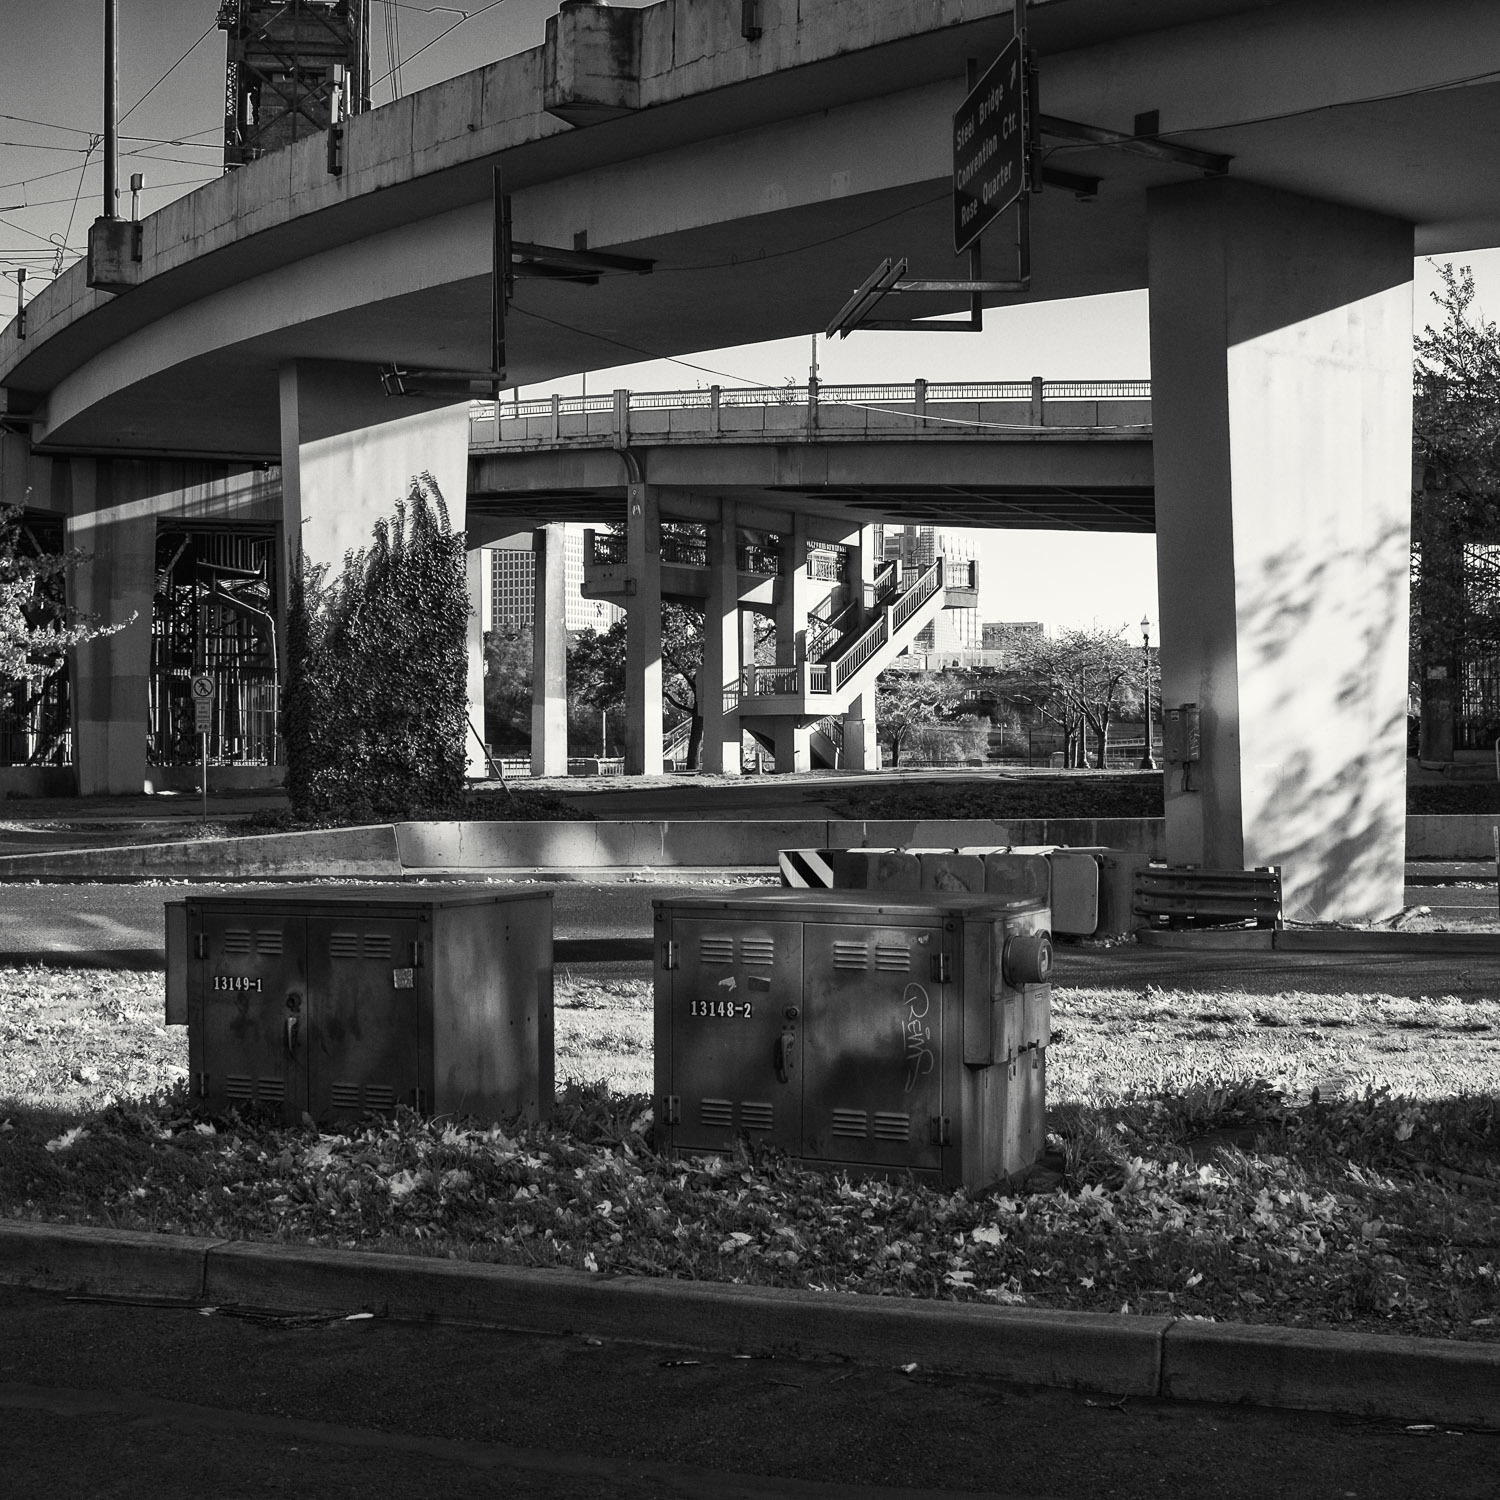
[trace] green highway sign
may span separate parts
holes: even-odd
[[[953,216],[955,253],[964,252],[1004,210],[1017,200],[1025,189],[1027,131],[1022,39],[1018,37],[1008,44],[975,85],[953,116],[954,168]]]

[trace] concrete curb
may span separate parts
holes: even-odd
[[[151,1297],[292,1312],[369,1312],[405,1320],[443,1320],[536,1333],[574,1334],[697,1350],[836,1356],[884,1366],[913,1362],[934,1369],[1115,1394],[1296,1408],[1471,1426],[1500,1427],[1500,1345],[1177,1320],[1172,1318],[989,1307],[525,1268],[51,1224],[0,1223],[0,1282],[41,1290],[85,1295]]]
[[[1234,930],[1140,929],[1135,936],[1141,946],[1188,951],[1247,950],[1305,953],[1315,952],[1360,954],[1381,953],[1416,955],[1500,954],[1500,933],[1476,932],[1429,932],[1405,933],[1392,931],[1255,929]]]

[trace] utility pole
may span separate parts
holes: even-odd
[[[118,47],[118,0],[104,0],[104,163],[103,218],[117,219],[118,115],[119,52]]]

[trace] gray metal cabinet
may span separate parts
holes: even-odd
[[[882,892],[765,890],[730,897],[688,897],[655,903],[655,1105],[665,1145],[680,1152],[727,1150],[740,1138],[772,1145],[809,1164],[853,1170],[905,1170],[946,1183],[979,1186],[1013,1174],[1036,1160],[1045,1139],[1045,1051],[1050,1038],[1050,939],[1047,908],[1040,899],[973,896],[904,897]]]
[[[208,1111],[251,1105],[271,1108],[286,1122],[346,1120],[399,1106],[492,1119],[549,1117],[553,1098],[552,931],[550,891],[502,892],[451,887],[416,889],[296,887],[191,897],[168,906],[168,1020],[188,1025],[190,1090]]]

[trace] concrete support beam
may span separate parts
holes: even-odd
[[[710,581],[705,613],[703,668],[699,689],[704,721],[703,762],[706,771],[730,775],[741,774],[741,732],[737,711],[725,712],[726,693],[733,693],[741,672],[741,629],[736,538],[736,508],[733,499],[720,500],[718,521],[708,524],[709,573]]]
[[[799,512],[792,516],[792,524],[781,535],[782,594],[776,609],[776,626],[777,666],[791,666],[801,661],[804,654],[808,613],[812,602],[812,583],[807,566],[808,518]]]
[[[465,528],[468,473],[469,424],[467,403],[441,403],[384,396],[375,367],[332,361],[295,361],[280,369],[280,401],[284,544],[282,610],[299,547],[308,560],[337,570],[347,552],[368,547],[375,522],[391,517],[417,475],[429,474],[443,498],[453,530]],[[479,552],[472,553],[467,577],[473,609],[469,632],[469,716],[476,727],[482,723],[483,623],[478,617],[481,593]],[[481,749],[471,734],[465,750],[471,775],[485,774]],[[285,619],[278,631],[279,649],[285,653]]]
[[[531,769],[534,776],[562,776],[567,774],[567,705],[564,526],[557,524],[535,529],[532,548],[535,566],[532,671],[533,696],[532,715]]]
[[[65,527],[67,548],[83,550],[89,557],[70,574],[70,601],[80,612],[108,625],[126,622],[120,630],[76,647],[70,660],[75,763],[79,795],[140,794],[147,781],[148,706],[157,519],[150,509],[119,505],[113,490],[113,466],[106,460],[79,458],[68,461],[74,510]]]
[[[841,757],[841,769],[868,771],[880,769],[880,758],[875,698],[873,684],[869,691],[862,694],[851,703],[843,718],[843,741]]]
[[[627,578],[634,591],[627,596],[626,733],[626,774],[660,774],[663,769],[663,700],[662,693],[660,519],[657,496],[653,486],[632,481],[627,493]]]
[[[875,574],[882,559],[876,549],[876,540],[881,530],[873,525],[863,525],[849,539],[849,584],[852,595],[861,601],[863,619],[873,609]]]
[[[1289,917],[1354,920],[1387,916],[1402,907],[1410,517],[1412,229],[1404,223],[1225,178],[1161,188],[1149,196],[1150,305],[1164,707],[1196,702],[1201,714],[1201,762],[1165,769],[1169,861],[1210,866],[1282,865]]]
[[[810,726],[800,725],[794,717],[782,716],[774,720],[774,744],[775,768],[778,773],[805,771],[811,769],[810,752]]]

